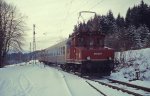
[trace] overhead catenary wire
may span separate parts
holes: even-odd
[[[105,1],[103,0],[100,1],[92,6],[91,8],[87,9],[87,11],[90,11],[96,7],[103,2]],[[83,6],[79,8],[71,13],[72,15],[81,11],[80,9],[84,7]],[[89,4],[87,3],[90,1],[87,1],[86,4],[83,5]],[[82,11],[83,11],[83,10],[82,9]]]
[[[80,12],[78,11],[82,8],[80,7],[78,9],[70,13],[73,15],[78,12]],[[86,1],[83,5],[87,5],[89,2],[90,1]],[[80,5],[81,6],[82,2]]]
[[[79,7],[78,9],[72,12],[69,11],[71,10],[74,0],[71,0],[67,5],[66,3],[67,7],[69,3],[70,7],[67,12],[62,24],[61,27],[60,31],[62,35],[62,31],[64,30],[63,27],[67,21],[67,19],[71,17],[71,15],[75,15],[73,14],[78,13],[82,10],[79,9],[86,7],[85,6]],[[104,1],[105,0],[102,0],[98,2],[92,6],[92,7],[87,10],[88,11],[92,10],[93,9],[98,6],[98,5]],[[85,5],[86,5],[90,2],[89,1],[85,1],[87,2],[84,2],[84,6]],[[83,6],[83,4],[82,2],[80,5],[81,6],[82,3]]]
[[[70,13],[70,12],[72,5],[72,4],[74,0],[71,0],[68,4],[66,3],[66,5],[67,7],[69,3],[69,5],[70,5],[67,12],[66,11],[66,15],[61,25],[60,34],[62,34],[63,28],[63,24],[64,26],[66,22],[68,18],[67,18]],[[61,38],[60,36],[59,38]]]
[[[76,10],[70,13],[71,8],[74,0],[71,0],[70,3],[71,6],[70,7],[67,12],[67,14],[62,24],[63,25],[65,25],[66,20],[67,22],[68,17],[71,17],[69,16],[76,14],[74,13],[78,13],[76,12],[81,8],[79,8]],[[85,5],[89,2],[87,1],[83,4]],[[80,5],[80,7],[82,3],[81,1]],[[61,33],[63,31],[61,28]]]
[[[89,11],[93,12],[91,10],[95,8],[105,0],[102,0],[100,1],[92,6],[92,7],[85,11],[88,11],[91,12]],[[79,21],[79,18],[79,17],[82,17],[84,21],[85,21],[83,17],[84,16],[80,16],[80,13],[81,12],[83,11],[75,10],[78,11],[79,11],[78,15],[79,13],[79,15],[78,19]],[[74,13],[72,13],[72,15],[77,12],[74,11]],[[80,22],[78,21],[77,20],[77,24]],[[88,3],[88,2],[87,1],[87,3]],[[81,9],[81,8],[80,7],[80,9]]]
[[[105,0],[102,0],[96,4],[89,9],[89,11],[93,9],[103,2]]]

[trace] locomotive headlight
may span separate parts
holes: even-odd
[[[81,58],[81,53],[79,53],[79,58]]]
[[[91,59],[89,55],[87,58],[87,60],[90,60]]]
[[[110,57],[107,59],[112,60],[112,58]]]

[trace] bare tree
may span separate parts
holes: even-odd
[[[24,36],[25,27],[25,23],[24,21],[25,17],[22,14],[18,13],[18,11],[15,6],[12,5],[7,3],[3,0],[0,0],[0,67],[3,67],[4,65],[6,55],[10,49],[10,48],[14,48],[18,50],[21,50],[21,46],[23,45],[22,41],[24,40],[23,36]]]

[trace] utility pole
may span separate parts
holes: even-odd
[[[35,34],[35,24],[33,24],[33,64],[36,64],[36,53],[35,50],[36,52],[36,47]]]
[[[28,50],[30,50],[29,54],[30,52],[29,57],[29,61],[32,60],[32,52],[31,54],[32,50],[31,47],[32,49],[31,45],[31,41],[30,43],[30,49]]]

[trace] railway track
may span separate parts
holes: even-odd
[[[108,87],[114,90],[119,90],[125,93],[135,96],[150,96],[150,88],[148,88],[140,86],[133,84],[128,83],[121,81],[111,79],[107,78],[104,78],[110,82],[105,82],[100,80],[98,81],[99,78],[95,79],[95,77],[81,77],[82,78],[90,80],[96,82],[100,84]],[[101,92],[103,91],[99,89],[86,80],[86,83],[97,91],[104,96],[109,96],[107,95],[103,92]],[[80,77],[80,76],[81,75],[75,74],[76,75]]]
[[[104,96],[109,96],[107,95],[103,92],[90,83],[87,81],[85,82],[87,83],[93,88],[97,91]]]
[[[137,88],[138,89],[148,92],[150,92],[150,88],[145,87],[133,84],[128,83],[121,81],[111,79],[107,78],[107,79],[113,83],[117,83],[128,86],[129,87]]]
[[[111,88],[115,90],[119,90],[128,94],[130,94],[134,96],[150,96],[150,88],[148,88],[132,84],[116,80],[110,79],[107,78],[107,79],[109,82],[100,81],[88,78],[86,78],[86,79],[96,82],[100,84]],[[89,85],[99,92],[100,91],[100,93],[104,95],[104,96],[108,96],[101,91],[96,87],[87,81],[86,81]]]

